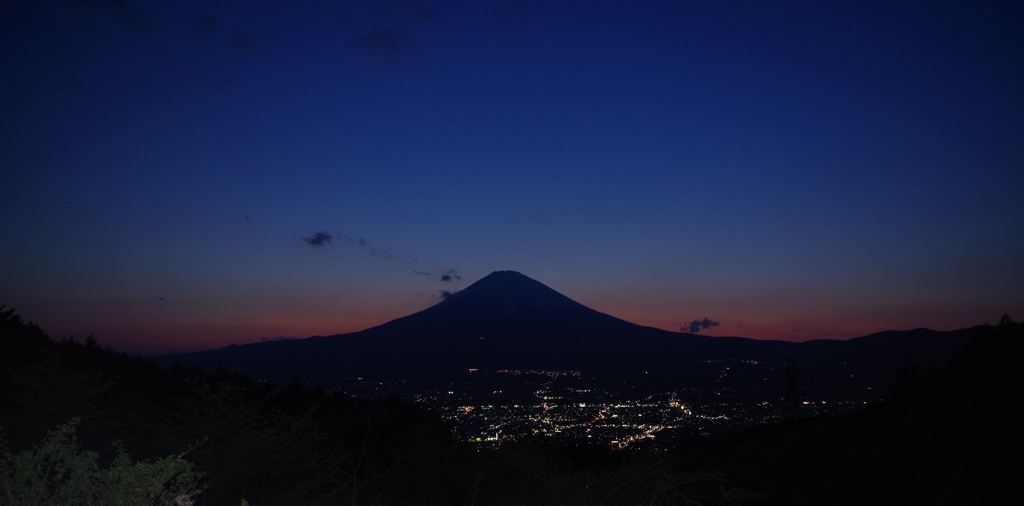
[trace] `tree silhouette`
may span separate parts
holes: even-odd
[[[183,459],[183,455],[165,457],[153,462],[132,462],[123,449],[118,448],[116,457],[106,469],[98,465],[98,455],[94,452],[80,450],[75,431],[80,420],[74,419],[48,434],[41,444],[15,455],[8,450],[0,432],[0,500],[8,506],[73,506],[112,505],[188,506],[199,492],[198,482],[199,476],[192,464]]]

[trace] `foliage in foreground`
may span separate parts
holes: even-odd
[[[99,467],[97,453],[83,450],[79,447],[76,436],[76,427],[79,421],[75,419],[53,430],[37,447],[14,454],[9,451],[0,432],[0,503],[11,506],[183,506],[192,504],[192,499],[198,492],[199,475],[190,464],[179,455],[166,457],[153,462],[132,462],[123,449],[118,448],[117,455],[106,468]]]

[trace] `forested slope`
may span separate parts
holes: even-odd
[[[197,369],[163,369],[147,360],[100,347],[95,339],[53,341],[37,326],[23,322],[13,311],[0,309],[0,346],[6,350],[0,359],[0,421],[10,453],[0,454],[0,490],[11,504],[21,504],[28,481],[14,470],[16,461],[30,456],[48,434],[60,427],[65,457],[95,462],[82,473],[35,481],[45,501],[30,504],[101,504],[104,499],[95,490],[123,490],[139,483],[109,481],[119,452],[137,462],[160,463],[169,458],[184,466],[168,476],[190,477],[197,472],[202,478],[187,498],[200,505],[240,504],[243,499],[250,505],[386,504],[519,505],[742,504],[748,497],[721,474],[697,469],[681,456],[618,452],[592,446],[560,446],[537,440],[510,442],[497,451],[482,451],[452,439],[450,431],[436,416],[394,399],[359,399],[294,382],[282,388],[223,369],[209,375]],[[179,490],[169,478],[155,484],[159,492]],[[69,483],[86,479],[91,486],[72,488]],[[153,493],[167,501],[180,501],[180,496]],[[69,490],[83,490],[72,502],[66,496]]]
[[[900,383],[884,402],[868,410],[847,417],[806,419],[757,430],[697,450],[711,467],[721,469],[751,489],[765,492],[773,504],[999,504],[1005,502],[1016,469],[1007,464],[1020,453],[1019,413],[1020,397],[1019,386],[1024,378],[1019,363],[1024,351],[1024,326],[1005,317],[997,326],[980,326],[970,342],[949,365],[920,377],[911,367],[904,371]]]

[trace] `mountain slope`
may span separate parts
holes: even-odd
[[[469,367],[488,368],[633,369],[643,363],[676,351],[684,343],[697,348],[706,347],[715,340],[709,337],[681,334],[636,325],[586,307],[534,280],[513,271],[499,271],[485,277],[430,308],[360,332],[288,341],[278,341],[227,347],[219,350],[161,357],[163,363],[177,362],[210,368],[220,365],[241,369],[259,376],[289,378],[299,371],[316,375],[364,375],[368,374],[401,375],[438,371],[464,370]]]
[[[575,369],[597,374],[645,374],[702,377],[714,368],[707,363],[718,360],[751,360],[778,365],[793,357],[802,365],[817,364],[837,374],[854,363],[893,378],[895,369],[919,355],[923,366],[937,365],[947,360],[967,341],[967,334],[933,332],[921,329],[907,333],[880,334],[846,341],[816,341],[800,344],[787,342],[714,337],[672,332],[633,324],[589,308],[528,277],[510,270],[492,273],[426,310],[359,332],[288,341],[278,341],[227,347],[219,350],[161,357],[160,362],[170,365],[176,362],[210,368],[221,365],[239,369],[259,377],[282,381],[297,375],[313,381],[327,376],[403,376],[464,371],[468,368],[500,369],[505,368]]]

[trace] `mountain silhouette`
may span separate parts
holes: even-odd
[[[666,339],[678,340],[677,334],[633,324],[589,308],[526,276],[513,271],[497,271],[485,277],[428,309],[365,331],[365,335],[407,350],[413,350],[430,355],[443,350],[442,357],[463,357],[485,367],[581,367],[603,351],[611,352],[629,347],[632,343],[622,338],[642,336],[648,340]]]
[[[414,329],[421,332],[451,333],[456,335],[471,334],[492,335],[505,334],[512,335],[530,331],[540,331],[545,332],[556,329],[575,334],[598,331],[609,326],[615,329],[626,329],[638,326],[589,308],[526,276],[514,271],[497,271],[483,278],[461,291],[447,296],[441,303],[420,312],[383,324],[382,329]]]
[[[924,329],[902,332],[891,331],[846,341],[822,340],[803,343],[678,333],[637,325],[589,308],[516,271],[496,271],[422,311],[356,333],[230,346],[217,350],[158,357],[162,364],[196,365],[208,369],[224,366],[278,382],[298,376],[314,382],[327,377],[436,375],[475,369],[573,369],[595,374],[630,376],[651,374],[697,378],[709,374],[715,361],[744,360],[780,364],[791,358],[817,369],[845,375],[850,370],[895,378],[895,370],[911,361],[927,369],[945,363],[967,342],[971,330],[940,332]]]

